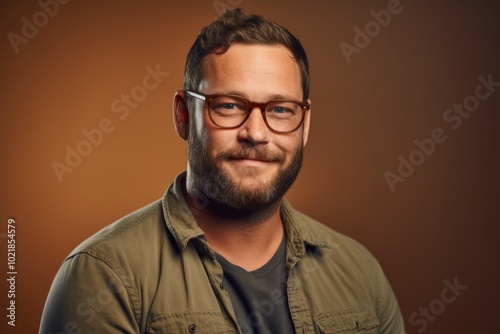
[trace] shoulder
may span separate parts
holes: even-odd
[[[360,289],[370,290],[370,295],[375,296],[380,289],[385,280],[383,270],[375,256],[363,245],[353,238],[337,231],[322,223],[302,213],[295,211],[295,219],[301,238],[306,246],[306,255],[302,259],[307,266],[312,267],[319,267],[315,271],[315,275],[320,276],[320,271],[324,277],[322,278],[323,282],[329,282],[336,281],[340,276],[345,278],[350,282],[338,282],[339,285],[346,284],[354,291]],[[366,289],[369,285],[372,289]]]
[[[304,236],[308,239],[320,246],[324,245],[326,249],[345,259],[345,260],[362,259],[369,262],[376,262],[375,258],[369,250],[362,244],[353,238],[335,230],[332,228],[318,221],[299,211],[295,211],[295,215],[299,220],[300,228]]]
[[[149,252],[151,248],[157,247],[164,242],[165,235],[167,231],[163,216],[161,201],[158,200],[150,204],[133,212],[105,227],[84,241],[73,250],[67,258],[67,260],[72,258],[80,254],[87,254],[100,260],[107,263],[111,261],[119,261],[119,257],[125,257],[130,260],[131,255]]]
[[[301,229],[309,240],[314,240],[315,244],[310,243],[305,256],[301,259],[302,266],[298,273],[302,279],[302,284],[312,293],[325,294],[325,291],[315,287],[328,285],[331,296],[340,305],[368,305],[377,314],[381,313],[386,306],[396,302],[382,268],[376,258],[366,247],[356,240],[337,231],[301,213],[298,213]],[[325,301],[322,305],[326,308],[332,306]],[[308,244],[307,239],[303,241]]]
[[[145,315],[144,304],[148,305],[154,293],[155,285],[149,286],[145,284],[149,277],[158,277],[159,266],[143,265],[149,263],[160,262],[162,257],[158,255],[168,238],[162,212],[161,201],[156,201],[130,214],[107,226],[83,242],[73,250],[60,267],[52,285],[44,311],[41,327],[52,330],[60,327],[69,321],[75,321],[83,332],[99,332],[98,328],[109,323],[118,326],[127,332],[138,332],[138,326]],[[122,312],[116,312],[119,308]]]

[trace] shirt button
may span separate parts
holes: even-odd
[[[357,319],[354,323],[354,326],[356,330],[359,330],[361,327],[361,325],[359,321]]]
[[[220,282],[219,286],[221,290],[224,290],[224,283],[222,282]]]
[[[190,333],[196,333],[197,329],[196,325],[194,324],[190,324],[188,327],[189,334]]]

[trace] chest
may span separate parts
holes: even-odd
[[[217,261],[207,256],[201,256],[194,248],[185,252],[179,257],[174,257],[162,266],[160,277],[151,278],[151,284],[156,281],[156,287],[150,292],[155,295],[150,298],[144,326],[146,333],[239,333],[239,328],[233,304],[224,281],[223,269]],[[297,333],[355,333],[361,330],[365,333],[376,333],[379,325],[375,312],[374,293],[369,286],[373,280],[364,273],[345,273],[346,269],[312,256],[304,256],[292,269],[284,279],[286,283],[286,297],[278,292],[269,295],[269,300],[279,302],[287,301],[293,324]],[[241,327],[242,334],[245,329]]]

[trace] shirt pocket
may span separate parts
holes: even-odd
[[[315,318],[316,325],[319,330],[319,333],[330,334],[337,333],[348,334],[355,333],[374,334],[378,333],[380,322],[373,312],[365,307],[362,306],[353,308],[343,309],[318,314]]]
[[[183,333],[192,334],[215,334],[213,333],[222,334],[236,333],[235,332],[223,317],[220,312],[177,312],[179,313],[160,314],[151,318],[147,327],[147,333],[152,334],[185,334]]]

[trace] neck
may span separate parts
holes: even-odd
[[[277,250],[283,238],[284,230],[280,214],[281,201],[253,210],[239,210],[210,203],[203,209],[193,213],[198,224],[205,234],[208,244],[218,253],[232,263],[250,271],[260,268],[270,260]],[[184,195],[190,207],[193,207],[194,199],[184,190]]]

